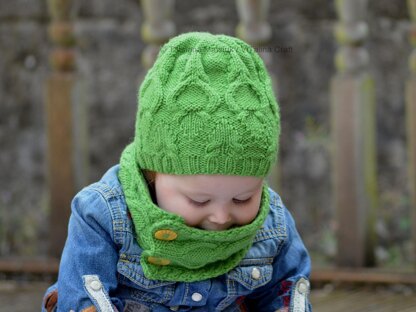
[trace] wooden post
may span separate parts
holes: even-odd
[[[413,50],[409,58],[410,77],[407,82],[406,89],[406,119],[407,129],[408,151],[409,185],[411,200],[411,216],[412,228],[413,254],[413,261],[416,265],[416,0],[408,0],[408,5],[412,22],[410,34],[410,41],[413,47]]]
[[[239,16],[240,22],[236,28],[236,36],[248,43],[257,50],[258,54],[260,55],[264,62],[272,79],[275,94],[277,94],[277,79],[272,73],[271,69],[272,63],[272,52],[261,48],[271,41],[272,35],[271,26],[267,19],[267,15],[270,9],[270,0],[236,0],[237,11]],[[268,181],[271,187],[276,190],[280,189],[280,166],[275,163],[268,178]]]
[[[70,203],[77,188],[76,183],[85,183],[86,171],[86,145],[85,126],[86,118],[80,107],[81,103],[74,98],[75,82],[74,70],[75,66],[74,46],[75,42],[70,16],[72,0],[48,0],[49,12],[52,20],[49,29],[49,36],[54,46],[50,56],[52,72],[46,82],[46,93],[45,106],[46,113],[48,148],[47,152],[50,216],[49,224],[50,228],[49,243],[49,252],[51,257],[59,257],[63,248],[67,233],[67,228],[70,211]]]
[[[375,132],[376,125],[375,116],[374,82],[367,71],[368,59],[368,54],[363,45],[368,33],[367,25],[364,20],[366,12],[367,0],[336,0],[336,7],[340,20],[335,29],[335,36],[340,46],[336,56],[337,75],[331,81],[332,144],[334,204],[337,214],[337,238],[338,248],[336,261],[338,266],[358,267],[374,265],[374,241],[375,237],[374,226],[375,210],[377,203],[377,196]]]
[[[236,4],[240,22],[236,28],[236,34],[237,36],[251,45],[255,48],[258,48],[268,43],[272,37],[272,32],[270,23],[267,20],[267,15],[270,9],[270,0],[237,0]],[[267,66],[271,65],[271,53],[263,53],[260,48],[259,53],[265,62]]]
[[[141,33],[143,41],[148,44],[147,45],[142,54],[142,62],[147,70],[153,65],[158,53],[161,45],[167,41],[170,37],[174,36],[176,32],[176,28],[172,18],[174,6],[174,0],[141,0],[145,20],[142,26]]]

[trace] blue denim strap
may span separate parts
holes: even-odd
[[[84,287],[88,294],[90,298],[93,302],[98,312],[114,312],[111,301],[102,283],[97,275],[84,275],[83,278],[84,283]]]

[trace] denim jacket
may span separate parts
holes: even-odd
[[[125,200],[122,187],[117,177],[119,166],[113,166],[100,181],[85,188],[76,195],[72,203],[72,212],[69,223],[68,235],[61,259],[58,281],[47,290],[43,300],[42,311],[195,311],[285,311],[310,312],[308,278],[310,271],[310,259],[298,233],[293,219],[277,194],[270,189],[270,212],[263,226],[256,235],[253,245],[238,266],[227,273],[215,278],[190,283],[161,281],[148,279],[144,276],[140,261],[142,250],[136,241],[134,227]]]

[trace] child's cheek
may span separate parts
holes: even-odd
[[[180,202],[182,203],[178,203],[178,207],[179,207],[177,214],[178,214],[184,218],[186,224],[189,226],[193,227],[198,225],[200,221],[199,219],[198,210],[197,210],[193,207],[185,200]]]
[[[166,188],[162,188],[157,191],[157,196],[159,207],[164,210],[178,215],[184,218],[186,223],[189,225],[193,225],[194,222],[193,217],[194,217],[188,203],[184,197],[173,190]]]
[[[160,188],[156,188],[156,194],[158,205],[161,208],[167,211],[173,212],[175,211],[171,211],[175,199],[173,191],[168,188],[158,187]]]

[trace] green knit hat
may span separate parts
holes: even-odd
[[[280,123],[277,103],[273,92],[270,78],[261,59],[251,46],[238,39],[224,35],[215,35],[199,32],[180,35],[170,40],[161,50],[155,63],[146,76],[140,88],[138,98],[139,106],[136,123],[136,132],[134,141],[136,160],[141,168],[168,174],[219,174],[263,177],[267,175],[272,165],[276,161]]]

